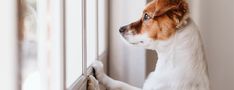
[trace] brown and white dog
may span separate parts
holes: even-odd
[[[110,90],[209,90],[209,83],[203,49],[201,40],[199,32],[196,26],[193,21],[189,17],[189,8],[187,0],[154,0],[147,5],[144,10],[141,18],[137,21],[130,24],[126,26],[121,27],[119,31],[122,36],[125,40],[131,44],[144,47],[144,48],[156,50],[158,54],[158,60],[155,71],[153,71],[145,82],[143,88],[138,88],[119,81],[113,79],[104,74],[102,63],[96,62],[93,66],[96,72],[96,76],[98,81],[105,86]],[[90,83],[89,89],[100,90],[95,86],[99,83],[95,82],[95,77],[89,76]]]

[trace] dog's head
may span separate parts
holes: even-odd
[[[130,43],[134,45],[142,46],[146,47],[152,44],[158,40],[166,40],[170,38],[171,36],[175,34],[176,30],[182,26],[186,21],[188,17],[189,10],[188,9],[188,4],[186,1],[182,0],[154,0],[147,5],[146,5],[145,9],[144,9],[142,17],[137,21],[125,26],[121,27],[119,30],[119,31],[124,38],[125,39]]]

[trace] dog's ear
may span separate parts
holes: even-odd
[[[176,28],[180,28],[182,26],[187,23],[187,20],[189,16],[189,10],[188,3],[184,0],[155,0],[155,7],[154,18],[161,16],[161,15],[166,14],[175,22],[176,26]]]
[[[160,16],[161,15],[167,12],[168,11],[173,10],[171,9],[176,9],[178,6],[180,0],[155,0],[155,8],[154,17]]]

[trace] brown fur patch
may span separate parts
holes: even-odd
[[[136,34],[141,34],[147,32],[149,33],[149,37],[150,37],[155,40],[165,40],[167,39],[174,34],[175,34],[176,30],[177,29],[182,26],[185,21],[187,20],[189,11],[188,8],[188,3],[183,0],[155,0],[151,2],[146,6],[144,11],[142,12],[144,13],[142,19],[129,25],[129,29],[131,30],[135,30]],[[146,13],[152,18],[144,22],[144,15]]]

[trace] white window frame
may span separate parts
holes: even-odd
[[[0,14],[0,20],[1,18],[0,25],[0,36],[1,36],[0,40],[1,44],[0,51],[0,61],[1,59],[0,68],[0,85],[1,85],[0,89],[3,90],[17,90],[20,86],[18,85],[19,81],[18,72],[17,74],[18,68],[18,21],[18,13],[17,15],[18,9],[17,11],[18,1],[16,0],[1,0],[0,3],[0,11],[5,13]]]

